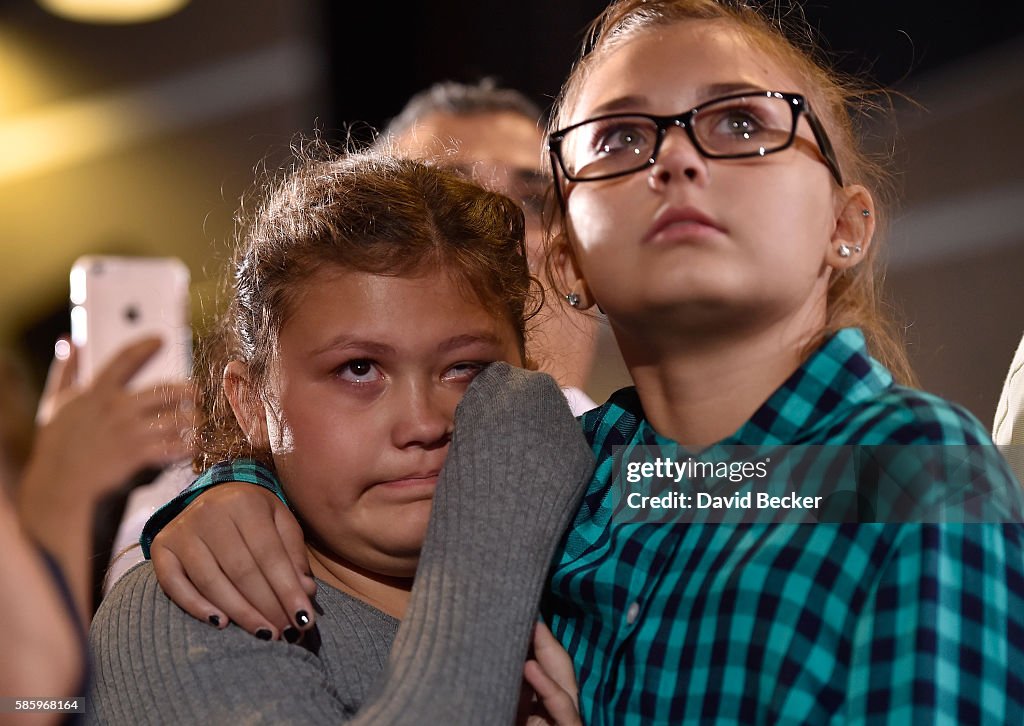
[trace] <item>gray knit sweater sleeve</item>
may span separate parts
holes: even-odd
[[[514,718],[523,665],[541,593],[556,546],[572,517],[592,471],[593,456],[556,382],[545,374],[527,372],[501,363],[491,365],[474,380],[457,410],[453,440],[439,483],[409,608],[384,667],[387,629],[367,619],[372,608],[329,615],[323,586],[317,600],[326,610],[317,621],[323,644],[316,653],[281,642],[263,642],[233,626],[221,631],[192,619],[166,598],[146,565],[125,575],[101,606],[90,632],[96,662],[93,719],[106,723],[336,723],[348,720],[357,724],[510,724]]]
[[[304,647],[279,641],[263,642],[234,625],[220,631],[191,617],[166,598],[148,561],[127,572],[104,599],[91,626],[90,639],[94,666],[88,707],[90,723],[119,724],[334,724],[351,719],[384,667],[399,621],[321,582],[316,602],[322,611],[315,637]]]
[[[543,587],[558,543],[570,524],[592,474],[595,458],[559,387],[550,376],[495,363],[476,378],[456,410],[454,437],[435,497],[426,541],[420,560],[408,614],[402,624],[378,690],[359,713],[373,724],[510,724],[514,719],[524,663]]]

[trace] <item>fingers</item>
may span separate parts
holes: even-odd
[[[568,693],[553,679],[547,675],[539,663],[534,660],[528,660],[524,667],[524,677],[535,692],[545,713],[546,718],[538,719],[534,717],[530,719],[529,723],[542,723],[557,724],[561,726],[583,726],[575,698]]]
[[[229,617],[249,632],[265,639],[276,639],[290,625],[290,621],[260,566],[260,558],[265,558],[265,551],[258,546],[254,553],[238,528],[228,525],[223,528],[230,531],[219,533],[215,541],[206,543],[216,558],[220,571],[211,573],[212,577],[202,582],[196,582],[198,588],[214,602],[222,603]],[[270,538],[274,534],[265,532],[263,536]]]
[[[539,620],[535,625],[532,642],[534,657],[547,673],[559,683],[568,692],[576,694],[577,688],[572,660],[561,644],[554,636],[546,624]]]
[[[129,393],[140,412],[155,410],[163,410],[174,412],[191,413],[191,409],[196,406],[197,393],[195,387],[188,383],[167,383],[151,388]]]
[[[99,415],[105,417],[108,428],[109,446],[116,447],[120,452],[117,456],[129,468],[166,465],[189,457],[193,452],[193,433],[198,419],[198,410],[192,402],[193,390],[187,383],[163,386],[140,393],[119,393],[107,401],[103,411]]]
[[[70,349],[64,361],[58,353],[47,382],[47,392],[41,402],[38,417],[43,422],[37,429],[36,448],[42,458],[59,458],[69,470],[79,471],[77,495],[102,496],[125,483],[133,473],[145,467],[166,465],[183,459],[191,454],[192,433],[199,415],[195,392],[190,384],[169,384],[140,392],[124,390],[118,382],[131,375],[159,347],[159,340],[152,338],[126,347],[123,354],[106,368],[95,383],[83,386],[72,383],[75,355]]]
[[[211,605],[252,634],[269,633],[268,639],[284,635],[288,640],[298,639],[299,631],[313,626],[314,609],[304,590],[308,569],[301,529],[287,509],[271,492],[251,484],[227,483],[213,488],[179,514],[154,540],[152,556],[155,564],[161,549],[172,553],[196,592],[192,593],[172,582],[172,600],[180,592],[190,602]],[[175,575],[173,569],[168,569],[169,577]]]
[[[154,570],[159,584],[170,599],[193,617],[219,628],[227,627],[229,621],[228,616],[199,593],[187,575],[181,563],[172,551],[154,544],[151,553]]]
[[[236,520],[236,526],[246,545],[247,558],[240,555],[237,563],[232,558],[222,563],[222,567],[242,594],[265,616],[282,629],[290,625],[299,630],[306,630],[313,626],[314,610],[299,578],[311,579],[305,547],[301,540],[301,530],[294,518],[280,502],[276,502],[276,510],[273,514],[275,527],[268,532],[262,522]],[[280,533],[283,527],[285,538],[294,538],[296,529],[300,539],[301,561],[293,557]]]
[[[61,338],[56,342],[54,358],[50,365],[42,393],[38,404],[36,420],[38,425],[44,425],[50,420],[57,405],[59,397],[74,384],[77,368],[77,356],[74,346],[65,338]]]
[[[558,724],[581,724],[578,708],[577,686],[571,658],[544,623],[539,622],[535,625],[532,645],[535,659],[527,661],[524,670],[524,676],[533,689],[552,722]]]
[[[200,409],[198,405],[196,389],[190,384],[168,384],[146,391],[127,395],[131,396],[125,407],[124,415],[129,424],[158,429],[160,431],[178,434],[177,439],[189,440],[200,419]]]
[[[96,376],[96,386],[103,388],[123,388],[131,379],[156,353],[162,345],[158,337],[148,337],[123,347]]]
[[[198,619],[221,627],[231,620],[252,634],[267,640],[277,638],[282,629],[261,614],[235,586],[222,567],[223,552],[218,556],[201,537],[183,535],[175,529],[175,520],[154,539],[151,554],[158,581],[165,592],[174,602]],[[226,527],[219,539],[218,548],[231,547],[238,551],[244,549],[244,543],[233,527]],[[236,555],[228,568],[237,573],[244,568],[245,552]],[[279,614],[278,621],[287,624],[286,618]],[[210,619],[211,615],[218,617],[216,623]]]
[[[274,519],[281,542],[292,568],[295,583],[289,583],[287,588],[274,587],[279,599],[292,618],[292,622],[301,629],[308,629],[313,627],[315,615],[311,599],[316,593],[316,583],[310,571],[308,550],[306,548],[304,534],[299,523],[283,503],[275,502]],[[271,578],[271,583],[276,583],[278,578]]]

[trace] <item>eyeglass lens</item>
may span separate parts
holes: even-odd
[[[791,142],[797,116],[790,100],[776,96],[753,95],[714,101],[702,106],[686,120],[698,150],[706,156],[756,156],[779,150]],[[647,166],[658,148],[660,131],[658,122],[646,116],[621,115],[591,121],[568,131],[561,142],[561,154],[570,176],[584,179],[634,171]],[[662,122],[666,127],[672,122]]]

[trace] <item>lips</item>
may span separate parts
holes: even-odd
[[[438,469],[433,471],[412,473],[400,475],[395,478],[378,482],[378,486],[385,486],[391,488],[399,488],[432,485],[436,484],[439,473]]]
[[[666,207],[656,215],[653,224],[643,239],[643,243],[656,242],[676,237],[691,237],[705,236],[721,233],[726,230],[710,217],[694,207]]]

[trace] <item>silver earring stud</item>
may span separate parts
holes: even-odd
[[[862,251],[862,247],[859,245],[855,245],[857,246],[854,246],[853,250],[856,254],[860,254]]]
[[[574,308],[579,308],[581,301],[579,294],[572,292],[573,293],[566,294],[565,298],[569,305]]]
[[[838,248],[838,255],[842,258],[848,258],[851,256],[851,252],[850,247],[845,244],[840,244]]]
[[[865,217],[869,217],[871,216],[871,212],[867,209],[863,209],[861,213],[863,214],[861,215]]]

